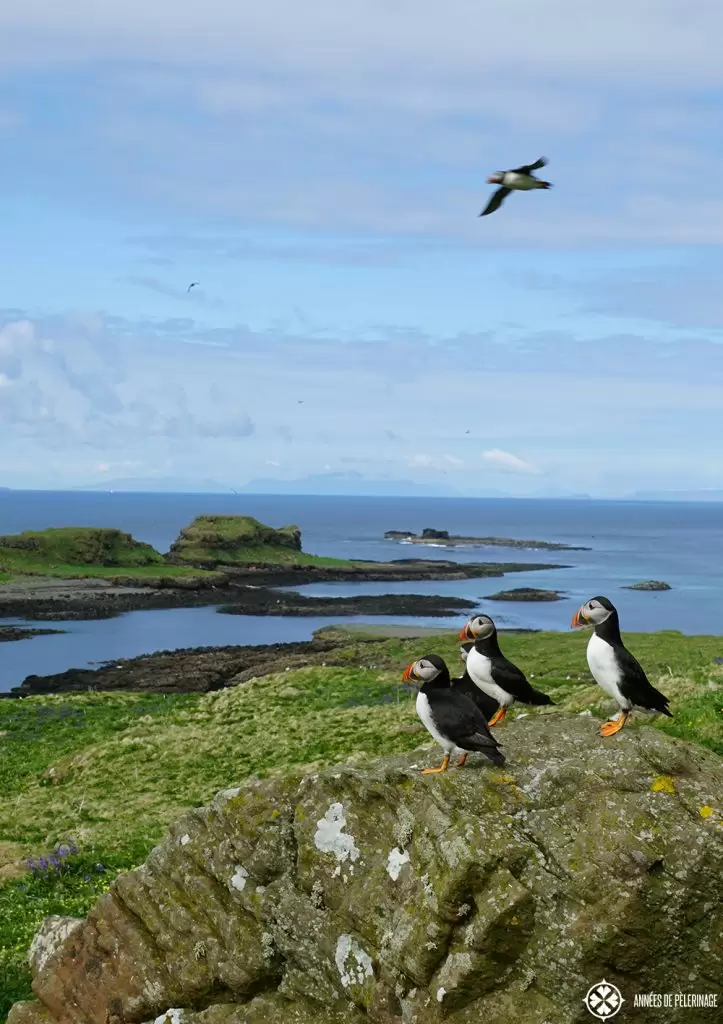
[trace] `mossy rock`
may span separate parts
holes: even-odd
[[[631,1008],[636,992],[706,992],[723,972],[723,952],[718,941],[723,925],[723,764],[714,754],[643,726],[604,740],[590,717],[558,713],[513,721],[498,729],[508,763],[498,770],[473,754],[465,767],[442,775],[420,776],[438,752],[424,748],[411,755],[252,782],[219,793],[211,805],[182,816],[142,866],[121,876],[33,977],[38,1002],[11,1010],[9,1024],[156,1021],[165,1014],[169,1024],[260,1024],[261,1020],[329,1024],[438,1024],[493,1020],[505,1024],[579,1024],[588,1018],[582,1001],[590,986],[603,978],[617,985]],[[710,1017],[694,1009],[685,1018],[701,1024]],[[670,1024],[678,1018],[662,1014],[655,1019]]]
[[[231,515],[203,515],[195,518],[190,525],[181,530],[179,537],[171,546],[168,556],[169,561],[177,563],[188,563],[207,566],[232,565],[237,561],[247,563],[249,551],[256,552],[265,548],[279,548],[301,552],[301,531],[297,526],[291,525],[276,529],[267,526],[252,517]]]
[[[164,565],[164,557],[150,545],[137,541],[129,534],[113,528],[77,527],[64,527],[35,531],[28,531],[15,535],[0,536],[0,566],[7,566],[21,571],[25,564],[37,567],[62,565],[69,566],[112,566],[127,567]]]

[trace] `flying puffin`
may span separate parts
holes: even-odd
[[[475,703],[484,716],[488,723],[495,713],[498,706],[495,700],[475,685],[468,673],[465,665],[465,670],[462,676],[451,680],[452,688],[462,693]],[[475,644],[471,641],[460,645],[460,656],[463,662],[466,662],[469,651]]]
[[[489,721],[489,725],[493,726],[504,719],[508,708],[517,701],[532,705],[554,705],[550,697],[532,687],[521,670],[505,658],[500,649],[494,622],[488,615],[479,615],[470,619],[460,632],[459,637],[461,641],[475,641],[466,658],[466,671],[477,687],[498,703],[497,711]]]
[[[601,725],[600,734],[605,737],[613,735],[622,729],[634,707],[674,717],[668,709],[669,700],[650,683],[642,667],[624,645],[621,637],[618,612],[609,599],[600,595],[587,601],[574,615],[571,622],[571,628],[583,628],[589,625],[595,626],[587,646],[587,660],[590,671],[600,688],[618,704],[622,713]]]
[[[451,754],[457,748],[462,754],[456,765],[463,766],[470,751],[478,751],[484,754],[497,766],[505,765],[504,755],[500,752],[498,743],[490,733],[484,715],[471,700],[452,686],[448,669],[442,657],[433,654],[426,656],[407,666],[402,677],[405,682],[417,682],[422,684],[416,699],[416,710],[422,722],[430,734],[444,750],[444,756],[441,766],[424,769],[421,774],[439,773],[447,771]]]
[[[510,192],[514,190],[526,191],[536,189],[547,189],[552,187],[551,183],[536,178],[532,172],[546,165],[547,159],[543,157],[531,164],[504,171],[499,171],[490,175],[486,181],[490,184],[497,184],[502,185],[492,195],[486,207],[479,216],[486,216],[496,211]]]

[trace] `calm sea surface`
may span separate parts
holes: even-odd
[[[381,560],[418,556],[466,561],[564,562],[566,569],[510,575],[504,578],[421,583],[312,585],[301,589],[309,595],[399,593],[451,594],[473,599],[493,615],[500,626],[566,630],[574,609],[586,598],[599,594],[609,596],[620,610],[624,631],[649,631],[667,629],[723,635],[723,504],[472,499],[360,498],[344,497],[0,491],[0,534],[64,525],[115,526],[165,552],[182,527],[200,513],[249,514],[274,527],[296,522],[301,527],[305,551],[328,556]],[[366,617],[337,619],[223,616],[208,608],[132,612],[111,620],[57,623],[69,633],[0,644],[0,690],[8,690],[30,674],[46,674],[157,650],[208,645],[255,644],[308,639],[316,628],[331,622],[411,622],[410,618]],[[491,535],[589,545],[593,550],[572,552],[518,551],[507,549],[454,549],[402,545],[382,539],[386,529],[421,530],[425,527],[442,528],[459,535]],[[563,590],[566,600],[548,604],[484,603],[485,595],[520,585]],[[629,592],[621,587],[646,579],[666,580],[674,590],[660,593]],[[421,624],[459,627],[467,616],[419,620]]]

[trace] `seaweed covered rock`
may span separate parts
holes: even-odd
[[[248,563],[250,557],[263,560],[264,549],[289,549],[293,551],[301,551],[301,531],[297,526],[291,525],[276,529],[267,526],[252,517],[233,515],[202,515],[195,518],[190,525],[182,529],[177,540],[172,544],[167,557],[172,562],[207,566],[232,565],[236,562]]]
[[[622,989],[627,1019],[648,1019],[632,1005],[635,992],[714,992],[723,973],[723,837],[721,826],[723,767],[715,755],[644,726],[603,741],[592,718],[552,713],[510,723],[499,730],[509,764],[496,770],[473,755],[465,768],[432,777],[418,774],[438,753],[427,749],[405,756],[250,783],[218,794],[212,806],[190,812],[178,821],[142,867],[123,875],[33,976],[37,1002],[16,1005],[8,1024],[143,1024],[165,1019],[171,1024],[427,1024],[493,1021],[497,1024],[582,1024],[591,1018],[582,1001],[589,987],[605,978]],[[656,1024],[710,1022],[710,1009],[656,1010]]]

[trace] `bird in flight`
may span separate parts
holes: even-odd
[[[531,164],[504,171],[499,171],[490,175],[487,180],[489,184],[497,184],[501,186],[492,195],[487,205],[479,216],[486,216],[496,211],[510,192],[514,190],[523,191],[538,189],[547,189],[552,187],[551,183],[536,178],[532,172],[546,165],[547,159],[543,157]]]
[[[187,293],[191,291],[192,288],[197,286],[200,282],[194,282],[190,283],[187,289]]]

